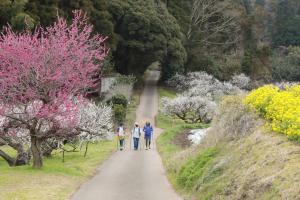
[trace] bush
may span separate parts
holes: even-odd
[[[283,55],[279,53],[278,52],[273,55],[272,60],[272,73],[273,79],[278,80],[295,81],[299,81],[300,79],[300,48],[299,46],[297,47],[290,47],[287,49],[285,49],[287,55]]]
[[[177,97],[173,99],[167,98],[163,98],[162,101],[162,112],[166,115],[175,116],[183,120],[187,123],[209,123],[212,119],[216,111],[217,107],[216,103],[215,102],[200,96],[191,97],[187,96],[177,96]]]
[[[126,115],[126,108],[124,108],[124,106],[120,104],[116,104],[113,106],[114,114],[114,119],[116,124],[123,123],[125,119]]]
[[[266,86],[259,88],[253,91],[249,94],[245,100],[245,102],[247,105],[251,105],[254,109],[258,111],[258,112],[261,116],[265,117],[267,111],[266,110],[267,107],[272,99],[274,95],[278,93],[279,89],[278,87],[271,85],[266,85]]]
[[[219,141],[226,140],[238,139],[246,136],[254,132],[257,127],[261,125],[261,120],[256,119],[259,118],[254,113],[250,112],[248,108],[243,104],[244,97],[242,94],[237,96],[227,96],[223,98],[219,105],[217,114],[213,120],[212,125],[203,141],[205,143],[209,145],[214,144]]]
[[[281,90],[277,87],[270,85],[268,85],[253,91],[247,97],[245,101],[246,104],[253,108],[259,113],[267,119],[270,120],[272,130],[278,132],[286,134],[290,139],[300,140],[300,93],[300,85],[291,86]]]
[[[114,95],[109,101],[108,99],[108,103],[112,103],[114,107],[116,105],[121,105],[125,108],[127,108],[128,102],[128,101],[124,95],[118,94],[116,95]]]

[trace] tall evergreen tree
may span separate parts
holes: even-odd
[[[299,2],[295,3],[291,0],[280,0],[277,6],[276,16],[274,25],[274,29],[272,33],[272,36],[273,46],[277,47],[279,46],[300,45],[300,16],[298,12],[300,8]]]

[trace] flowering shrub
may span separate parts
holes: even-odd
[[[163,104],[162,112],[167,115],[172,115],[177,117],[183,120],[188,123],[192,123],[203,122],[207,123],[211,121],[215,113],[217,107],[216,103],[205,98],[198,96],[194,97],[180,96],[176,96],[178,97],[174,99],[164,98],[162,100],[162,106]]]
[[[270,102],[273,96],[277,93],[278,93],[279,89],[278,87],[271,85],[266,85],[266,86],[259,88],[253,91],[249,94],[245,100],[245,103],[249,105],[257,110],[259,114],[265,117],[266,113],[266,109]]]
[[[238,86],[242,85],[245,88],[248,83],[249,79],[245,76],[241,75],[233,77],[233,83],[229,82],[222,82],[217,79],[213,76],[208,74],[205,72],[191,72],[185,76],[177,74],[168,81],[169,86],[174,87],[181,91],[185,91],[183,95],[188,96],[200,96],[208,98],[212,100],[218,99],[224,95],[237,94],[241,92],[241,90]]]
[[[79,108],[71,97],[77,98],[88,95],[89,91],[97,86],[102,76],[100,76],[103,63],[108,52],[105,43],[106,37],[97,34],[93,34],[93,26],[88,23],[87,15],[80,11],[74,11],[72,22],[68,25],[67,20],[59,17],[53,25],[44,28],[39,27],[32,33],[26,31],[24,32],[16,33],[9,27],[4,28],[4,32],[0,32],[0,116],[6,118],[9,123],[4,124],[10,128],[18,127],[29,130],[33,163],[33,168],[41,168],[43,164],[41,148],[41,143],[48,138],[59,136],[76,135],[78,131],[76,129],[79,123],[80,115]],[[3,128],[5,133],[8,128]]]
[[[270,121],[271,126],[274,131],[286,134],[290,138],[300,140],[300,85],[291,86],[281,90],[277,87],[272,85],[267,85],[251,92],[246,98],[244,102],[252,107],[259,113],[263,116]]]
[[[216,112],[217,108],[216,102],[220,100],[224,95],[229,95],[238,94],[248,87],[250,79],[243,74],[234,76],[230,82],[222,82],[217,79],[213,76],[208,74],[205,72],[192,72],[185,75],[186,76],[177,74],[174,76],[167,82],[169,86],[174,87],[183,92],[174,99],[164,98],[162,101],[162,112],[167,115],[172,115],[177,117],[187,122],[192,123],[203,122],[207,123],[211,121]]]
[[[231,83],[236,86],[242,89],[249,89],[250,81],[251,81],[249,77],[242,73],[243,74],[235,75],[231,78]]]

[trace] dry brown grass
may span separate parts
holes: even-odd
[[[223,197],[220,199],[236,200],[245,199],[249,200],[258,199],[300,199],[300,148],[299,144],[289,141],[282,135],[270,132],[264,125],[265,122],[249,111],[243,106],[242,101],[243,97],[235,97],[226,97],[221,104],[219,114],[213,123],[212,127],[199,149],[207,148],[209,146],[217,146],[222,149],[222,154],[216,161],[226,160],[225,167],[219,180],[226,182],[222,192],[218,195],[213,195],[212,199],[217,199]]]
[[[214,121],[208,134],[200,145],[177,152],[170,159],[169,163],[173,163],[168,166],[172,173],[173,179],[176,180],[176,174],[180,171],[181,167],[185,165],[187,161],[195,158],[208,148],[215,148],[219,149],[218,155],[205,168],[203,173],[191,191],[185,191],[181,188],[177,189],[185,194],[186,199],[196,199],[249,200],[269,200],[300,200],[300,144],[292,142],[282,135],[271,132],[264,125],[264,121],[260,119],[245,108],[242,103],[242,97],[226,97],[222,103],[220,109],[220,113]]]
[[[203,142],[209,145],[216,144],[220,141],[238,139],[246,136],[254,132],[255,129],[263,124],[263,121],[259,119],[257,115],[251,112],[243,105],[242,101],[245,96],[241,95],[239,96],[229,96],[225,97],[221,103],[220,103],[218,112],[213,121],[210,129],[208,133]]]

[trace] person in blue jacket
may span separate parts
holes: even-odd
[[[151,140],[153,132],[153,128],[150,123],[151,122],[146,122],[146,123],[143,129],[144,133],[144,135],[146,146],[146,150],[151,149],[150,144],[151,146]]]

